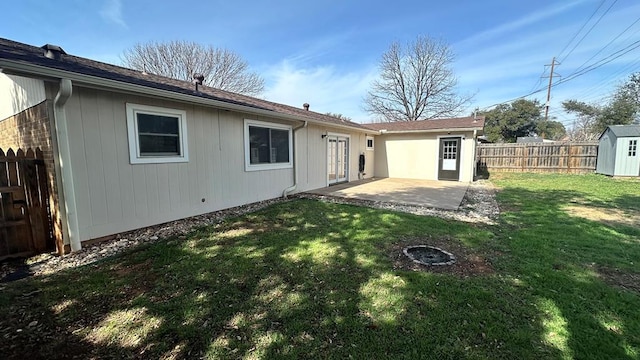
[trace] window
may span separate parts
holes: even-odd
[[[249,171],[292,168],[292,127],[286,125],[270,123],[252,120],[245,120],[245,170]]]
[[[130,159],[130,164],[151,163],[184,162],[188,161],[186,121],[186,111],[134,104],[126,104]]]
[[[369,150],[374,150],[374,137],[370,136],[366,136],[366,149]]]
[[[637,140],[630,140],[629,143],[628,156],[633,157],[631,156],[636,156],[637,150]]]

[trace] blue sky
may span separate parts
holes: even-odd
[[[362,100],[377,72],[377,61],[392,41],[408,42],[420,34],[440,38],[448,42],[457,58],[453,66],[462,93],[475,93],[474,100],[464,114],[521,96],[546,85],[549,72],[545,67],[555,55],[563,62],[554,71],[565,79],[582,67],[613,60],[552,89],[551,115],[569,126],[572,118],[561,110],[560,102],[573,98],[590,102],[602,101],[614,87],[634,72],[640,71],[640,48],[633,48],[633,43],[640,40],[640,3],[634,0],[516,1],[511,0],[393,1],[361,1],[327,0],[310,3],[286,0],[258,1],[215,1],[67,0],[47,1],[23,0],[9,2],[3,6],[3,20],[0,24],[0,37],[39,46],[48,43],[59,45],[68,53],[119,65],[122,52],[136,43],[179,39],[228,48],[240,54],[267,81],[264,98],[294,106],[309,102],[313,111],[341,113],[363,123],[371,119],[362,109]],[[530,96],[545,102],[546,90]]]

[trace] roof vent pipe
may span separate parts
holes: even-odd
[[[194,81],[193,82],[195,85],[195,90],[198,91],[199,91],[198,86],[203,84],[204,79],[204,75],[202,74],[194,74],[193,77]]]
[[[304,103],[303,106],[303,107],[306,111],[310,111],[309,110],[310,105],[308,103]]]
[[[66,53],[60,46],[49,44],[45,44],[40,48],[44,49],[44,56],[50,59],[59,60],[61,59],[62,55],[66,55]]]

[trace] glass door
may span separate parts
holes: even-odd
[[[328,136],[328,150],[327,152],[328,156],[327,160],[328,172],[328,180],[329,184],[333,184],[348,181],[348,138],[339,136]]]

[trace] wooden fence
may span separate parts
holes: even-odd
[[[53,249],[55,244],[52,231],[49,199],[48,195],[46,170],[40,149],[24,151],[20,148],[16,153],[11,149],[7,150],[6,155],[0,148],[0,260],[9,257],[25,256]]]
[[[594,172],[596,168],[597,153],[598,143],[590,142],[554,142],[552,143],[520,143],[498,144],[480,144],[477,149],[477,162],[479,174],[495,171],[518,172],[553,172],[576,173],[587,173]]]

